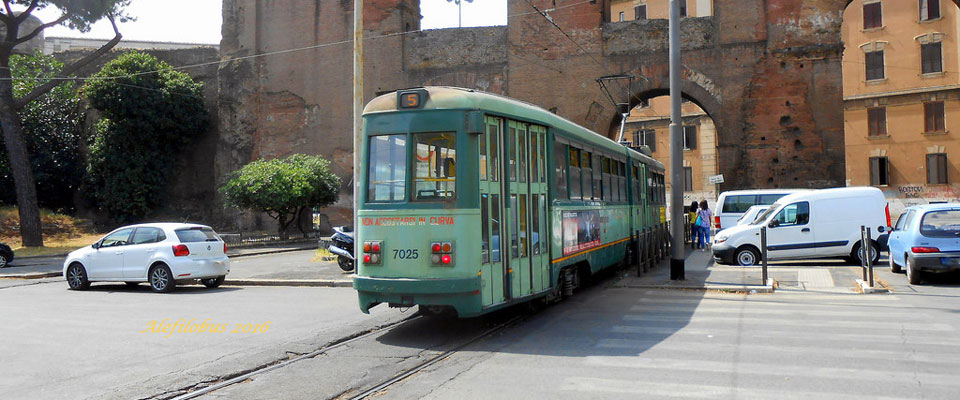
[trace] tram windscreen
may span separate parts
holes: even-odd
[[[414,200],[424,201],[451,200],[455,198],[456,180],[456,158],[455,133],[421,133],[412,135],[415,145],[414,176],[413,183],[414,191]]]
[[[405,190],[406,176],[406,143],[405,134],[395,134],[370,137],[370,143],[367,202],[391,202],[404,201],[406,196]]]

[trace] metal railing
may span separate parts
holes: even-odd
[[[246,233],[219,233],[220,237],[229,245],[235,246],[252,245],[258,245],[282,242],[302,241],[304,240],[317,239],[319,236],[318,232],[313,231],[306,233],[306,238],[301,232],[296,232],[289,234],[285,240],[278,233],[256,233],[252,234]]]

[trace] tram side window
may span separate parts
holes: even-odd
[[[618,191],[619,201],[624,202],[627,200],[626,188],[625,183],[626,183],[625,170],[625,164],[622,162],[618,162],[618,179],[619,189]]]
[[[596,154],[594,154],[592,165],[593,175],[593,184],[592,182],[593,198],[596,200],[600,200],[602,197],[601,182],[601,169],[600,162],[602,157]]]
[[[538,129],[534,126],[530,126],[530,131],[531,169],[531,182],[540,182],[541,170],[541,163],[539,157],[539,150],[540,150]]]
[[[526,125],[521,125],[517,128],[518,138],[518,146],[517,159],[519,182],[527,182],[527,176],[528,172],[527,165],[528,154],[527,147],[527,130]]]
[[[455,197],[456,181],[456,164],[455,133],[422,133],[413,135],[416,152],[416,157],[414,171],[414,188],[415,200],[451,200]]]
[[[406,180],[406,141],[405,134],[374,136],[370,138],[367,202],[397,202],[406,200],[405,184]]]
[[[582,198],[580,164],[580,150],[571,146],[569,149],[569,172],[570,180],[569,178],[570,185],[569,189],[570,195],[570,199],[577,200],[583,199]]]
[[[479,159],[479,177],[481,181],[486,181],[488,176],[487,155],[486,135],[482,132],[478,137]]]
[[[499,145],[499,133],[502,120],[495,118],[487,118],[487,136],[489,136],[490,144],[489,154],[490,158],[489,167],[490,180],[495,182],[500,180]]]
[[[500,211],[500,196],[497,194],[491,194],[491,216],[490,220],[491,224],[490,228],[491,230],[491,251],[490,251],[492,262],[497,263],[501,261],[501,233],[500,222],[501,218]]]
[[[607,201],[612,200],[610,168],[610,159],[605,157],[604,156],[603,163],[603,199]]]
[[[554,161],[555,177],[556,181],[555,185],[558,199],[568,199],[567,182],[567,145],[555,141],[554,146]]]
[[[486,264],[490,262],[489,252],[490,254],[488,241],[489,235],[489,226],[490,222],[488,200],[489,195],[485,193],[481,195],[481,220],[482,230],[481,243],[482,241],[481,252],[482,264]]]
[[[592,179],[592,154],[586,151],[582,151],[582,158],[581,169],[583,184],[583,191],[582,195],[584,200],[589,200],[593,198],[593,187],[591,183]]]

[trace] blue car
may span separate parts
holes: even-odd
[[[905,270],[910,284],[920,284],[923,271],[947,271],[960,270],[960,203],[934,204],[907,207],[901,215],[889,236],[889,263],[892,272],[900,272],[901,268]]]

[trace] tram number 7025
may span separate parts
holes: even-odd
[[[418,249],[394,249],[393,251],[394,259],[418,259],[419,255],[418,253]]]

